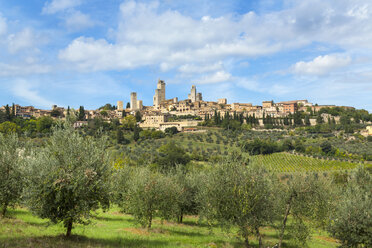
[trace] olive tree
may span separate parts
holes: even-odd
[[[342,242],[343,247],[372,247],[372,176],[364,168],[359,168],[355,174],[351,176],[349,183],[339,189],[339,199],[336,199],[336,208],[332,211],[328,229],[332,235],[334,237],[338,239]]]
[[[24,144],[20,141],[18,137],[15,133],[4,135],[0,133],[0,200],[1,214],[5,217],[8,206],[11,206],[19,202],[21,196],[25,181],[24,177],[25,159],[25,148]]]
[[[258,238],[260,247],[263,246],[260,228],[268,224],[273,220],[274,200],[271,177],[266,174],[261,168],[253,166],[246,167],[238,161],[226,161],[219,164],[208,173],[204,179],[204,183],[201,187],[198,199],[201,205],[201,216],[206,218],[210,223],[216,221],[222,226],[228,228],[232,226],[238,227],[241,235],[244,239],[246,247],[249,247],[249,235],[254,235]]]
[[[43,218],[48,218],[54,223],[63,222],[66,229],[66,236],[70,236],[72,228],[74,223],[78,223],[87,224],[92,210],[95,210],[101,207],[106,210],[109,206],[109,179],[111,171],[106,150],[106,139],[103,137],[99,140],[89,137],[82,137],[67,124],[53,128],[53,133],[45,147],[40,150],[32,162],[30,168],[30,180],[27,195],[28,204],[32,212]]]
[[[330,189],[328,184],[325,180],[318,177],[317,174],[301,175],[294,175],[284,184],[278,186],[277,196],[279,201],[277,208],[278,213],[281,218],[281,225],[279,225],[279,248],[282,247],[283,237],[288,228],[287,227],[287,221],[289,216],[293,216],[293,228],[289,229],[290,234],[294,237],[296,241],[304,245],[310,234],[309,224],[324,226],[329,213],[331,197],[330,196]]]
[[[179,190],[178,186],[172,178],[159,173],[153,172],[147,168],[137,168],[129,180],[127,192],[123,197],[123,202],[122,206],[124,206],[123,210],[133,215],[137,222],[141,224],[144,227],[151,228],[153,218],[158,217],[165,219],[171,219],[176,217],[178,212],[177,198]]]

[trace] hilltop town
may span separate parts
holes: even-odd
[[[267,118],[272,119],[274,124],[280,124],[289,125],[282,120],[289,119],[290,122],[296,113],[300,112],[310,114],[309,120],[302,119],[301,122],[308,122],[307,126],[313,126],[317,124],[316,118],[310,116],[322,109],[340,108],[344,110],[355,110],[355,108],[346,106],[326,105],[320,105],[311,103],[307,100],[295,100],[278,102],[270,101],[263,101],[261,105],[254,105],[251,103],[228,103],[227,98],[222,98],[215,101],[204,101],[201,92],[197,92],[196,86],[192,85],[188,98],[180,101],[177,97],[171,98],[166,98],[166,83],[162,80],[158,80],[153,98],[153,106],[144,106],[142,100],[137,99],[137,92],[130,93],[130,100],[124,109],[124,101],[117,101],[117,106],[111,106],[111,104],[107,104],[103,107],[95,110],[85,110],[81,107],[84,112],[84,120],[75,123],[75,127],[79,127],[87,124],[87,120],[99,117],[105,120],[109,121],[113,119],[122,119],[129,115],[140,115],[139,126],[144,129],[153,129],[164,130],[171,127],[176,127],[179,132],[187,128],[194,127],[200,125],[208,119],[212,118],[217,115],[223,118],[227,116],[237,116],[246,122],[253,117],[255,124],[264,128]],[[70,110],[63,107],[53,106],[51,110],[38,109],[31,106],[26,106],[14,105],[8,108],[13,112],[15,116],[25,118],[49,116],[64,119]],[[331,115],[324,112],[321,116],[324,122],[331,120]],[[332,116],[332,120],[337,124],[340,120],[339,116]],[[6,106],[2,106],[0,110],[6,111]]]

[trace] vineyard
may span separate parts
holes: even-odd
[[[345,161],[331,160],[327,160],[319,159],[286,153],[275,153],[268,155],[257,155],[251,157],[251,161],[259,165],[265,166],[270,170],[277,172],[286,172],[303,171],[301,172],[310,171],[320,171],[343,170],[347,170],[356,168],[359,164]]]

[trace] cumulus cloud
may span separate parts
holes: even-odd
[[[223,64],[222,62],[218,62],[218,63],[203,65],[189,64],[185,64],[179,67],[178,70],[179,72],[187,74],[202,73],[210,72],[213,71],[222,70],[223,68]]]
[[[82,4],[82,0],[54,0],[46,2],[42,10],[42,13],[45,14],[54,14],[58,12],[73,8]]]
[[[15,53],[23,49],[30,48],[34,47],[38,41],[38,39],[34,33],[30,28],[26,28],[21,31],[17,33],[11,34],[8,37],[7,44],[8,42],[8,48],[9,52],[14,53]]]
[[[90,17],[90,16],[79,11],[72,11],[70,14],[65,17],[65,24],[68,29],[72,31],[77,31],[82,30],[86,28],[90,28],[94,26],[96,24],[95,23]]]
[[[319,56],[314,59],[314,60],[307,62],[301,61],[296,63],[292,68],[292,69],[295,74],[306,75],[311,75],[320,76],[325,75],[336,69],[347,66],[351,63],[351,58],[348,56],[336,54],[329,54],[331,55]]]
[[[120,4],[120,19],[117,30],[111,32],[115,40],[110,42],[105,39],[95,39],[87,37],[80,37],[73,41],[64,49],[60,51],[59,58],[75,65],[82,70],[111,70],[130,69],[150,65],[159,65],[163,71],[176,68],[182,73],[188,70],[198,71],[192,66],[199,67],[212,66],[218,61],[229,59],[254,58],[288,50],[293,50],[317,42],[338,46],[348,49],[372,48],[371,4],[358,0],[352,2],[342,1],[323,1],[319,0],[295,2],[285,9],[262,14],[251,12],[239,15],[226,15],[218,17],[204,16],[200,18],[193,18],[174,10],[161,8],[160,2],[141,3],[130,0]]]
[[[232,75],[229,73],[225,71],[217,71],[216,73],[210,74],[204,76],[198,80],[195,80],[200,84],[204,84],[219,83],[228,81],[232,79]]]

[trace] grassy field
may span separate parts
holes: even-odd
[[[347,170],[356,168],[360,164],[350,162],[334,160],[319,159],[286,153],[276,153],[268,155],[261,155],[251,156],[251,160],[256,163],[270,170],[277,172],[292,172],[321,171]]]
[[[209,228],[204,224],[198,222],[197,217],[188,216],[183,224],[179,224],[168,222],[161,223],[160,219],[155,221],[153,228],[149,230],[141,228],[136,224],[131,216],[119,213],[117,209],[113,209],[106,213],[97,212],[90,225],[86,226],[80,225],[76,225],[73,231],[73,236],[67,240],[63,235],[65,231],[62,224],[54,225],[32,215],[25,209],[16,209],[9,212],[10,218],[0,219],[0,247],[56,247],[60,248],[69,247],[242,247],[243,243],[237,236],[236,230],[224,231],[217,227]],[[338,243],[334,240],[323,233],[314,232],[313,238],[309,243],[309,247],[337,247]],[[277,232],[271,228],[265,228],[263,231],[265,239],[265,246],[273,246],[277,241]],[[285,247],[299,247],[294,244],[287,243]],[[257,247],[257,244],[253,236],[251,239]]]

